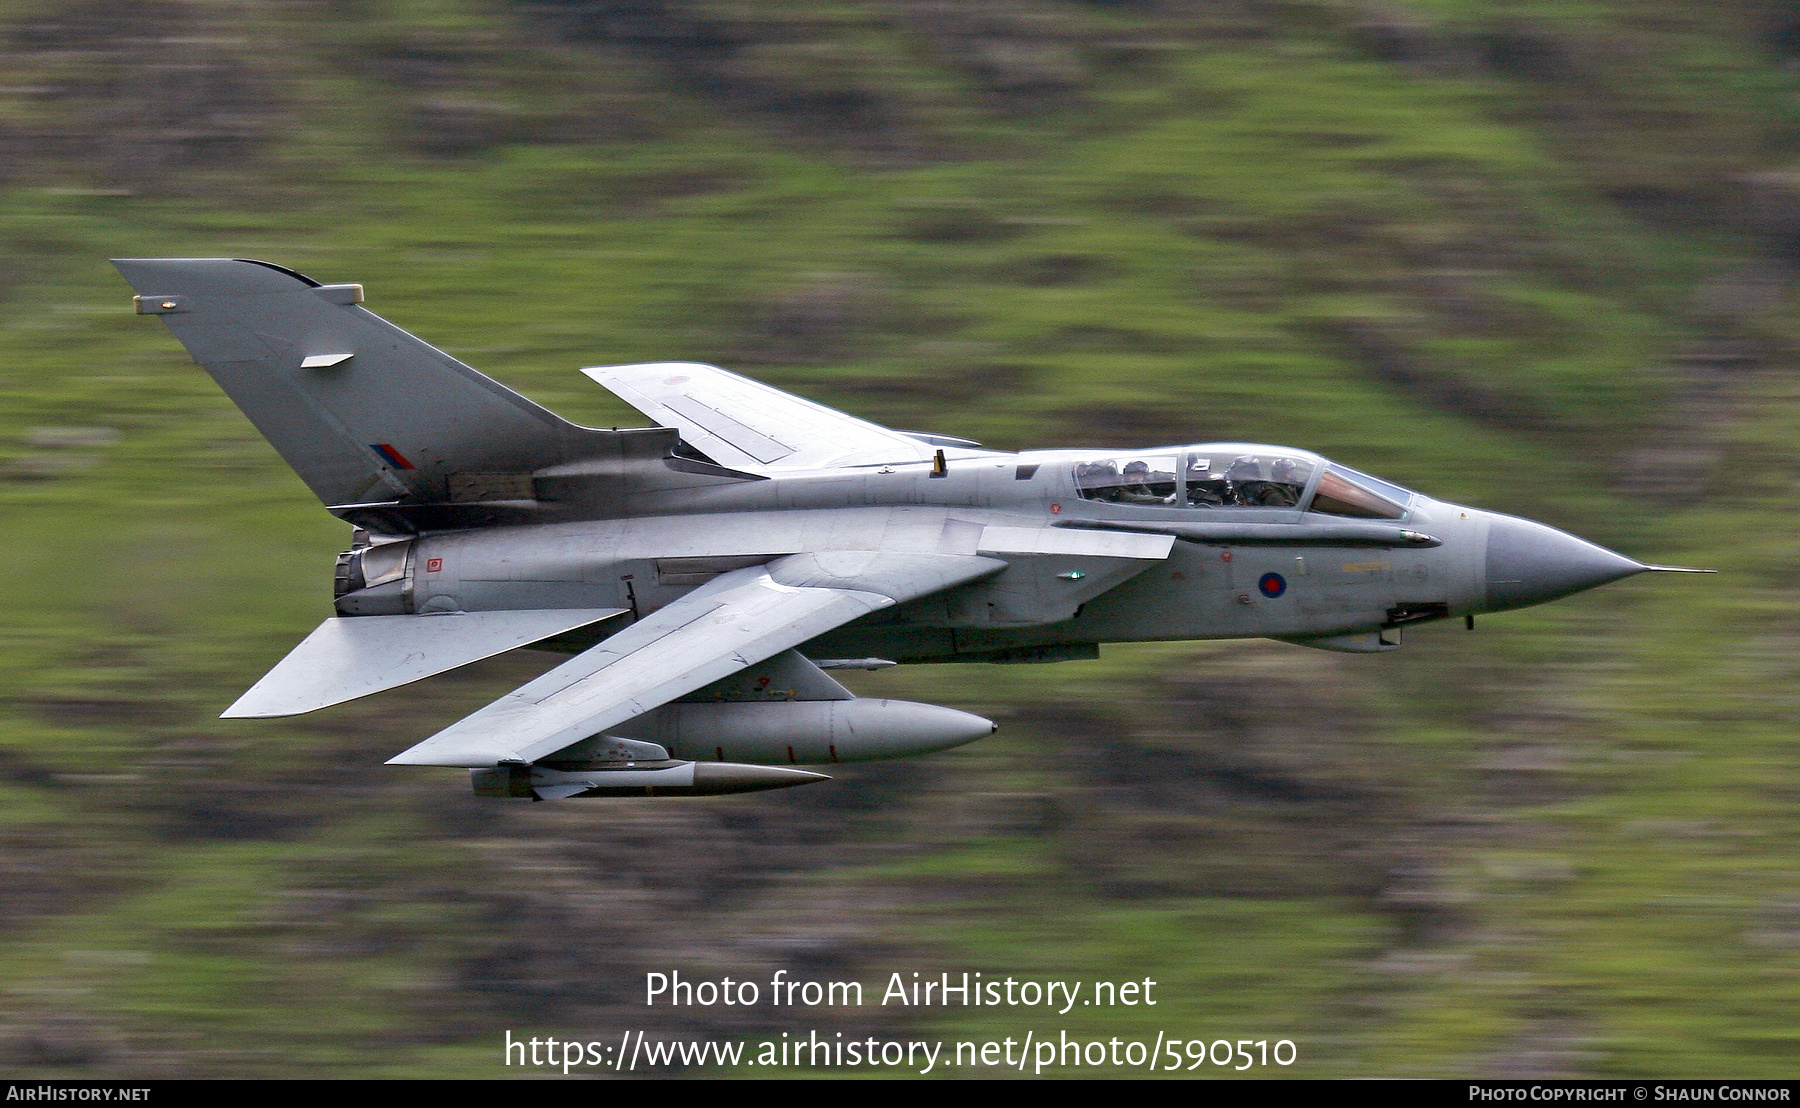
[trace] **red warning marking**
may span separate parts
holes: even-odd
[[[833,744],[829,744],[828,747],[832,763],[836,763],[840,760]]]
[[[1054,503],[1050,505],[1050,510],[1052,514],[1060,514],[1062,507],[1059,503]]]
[[[1227,550],[1221,553],[1221,557],[1222,561],[1229,562],[1231,561],[1233,556],[1231,551]]]
[[[427,572],[430,573],[440,572],[442,568],[443,558],[432,558],[427,560]]]
[[[790,744],[786,749],[791,764],[796,762],[793,748]]]
[[[715,749],[716,757],[718,761],[724,761],[722,746],[716,746]]]

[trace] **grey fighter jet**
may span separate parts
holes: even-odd
[[[913,662],[1048,662],[1096,657],[1101,642],[1261,637],[1353,654],[1394,650],[1405,625],[1535,605],[1655,568],[1541,524],[1433,499],[1302,450],[1255,443],[1210,443],[1123,450],[988,451],[968,440],[877,426],[707,364],[659,363],[582,369],[656,424],[642,429],[599,430],[570,423],[364,309],[361,286],[322,284],[272,263],[227,259],[118,259],[141,314],[158,315],[355,538],[335,567],[336,612],[224,713],[228,717],[289,717],[389,689],[520,647],[563,652],[569,660],[391,759],[392,764],[468,768],[479,795],[540,798],[740,792],[805,783],[824,776],[798,767],[915,755],[971,742],[995,730],[989,720],[940,706],[855,696],[827,672]]]

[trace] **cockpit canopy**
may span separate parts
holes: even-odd
[[[1305,452],[1247,444],[1212,444],[1191,447],[1094,455],[1075,464],[1075,480],[1079,496],[1086,500],[1143,506],[1198,509],[1243,508],[1300,509],[1354,518],[1403,519],[1414,494],[1403,488]]]

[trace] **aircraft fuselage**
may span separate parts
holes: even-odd
[[[614,517],[425,534],[370,558],[387,558],[389,580],[339,599],[345,615],[617,607],[641,619],[723,572],[802,551],[900,550],[994,555],[1008,567],[993,577],[870,615],[807,644],[813,657],[874,656],[902,660],[1032,661],[1091,656],[1081,648],[1104,642],[1267,637],[1358,653],[1392,649],[1404,624],[1521,607],[1639,572],[1639,564],[1543,525],[1436,500],[1380,483],[1398,503],[1392,519],[1314,511],[1330,463],[1303,451],[1252,444],[1206,444],[1145,450],[947,451],[944,461],[900,463],[670,487],[640,496]],[[1122,457],[1221,458],[1291,459],[1311,470],[1296,492],[1270,494],[1267,481],[1236,482],[1293,504],[1214,503],[1228,483],[1154,471],[1131,492],[1083,486],[1083,473]],[[616,625],[555,644],[569,650],[585,648]],[[1507,544],[1497,560],[1490,536],[1498,519]],[[557,500],[536,501],[539,518],[555,518]],[[1144,547],[1171,533],[1165,552]]]

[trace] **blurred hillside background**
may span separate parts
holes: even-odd
[[[13,1076],[499,1076],[501,1029],[552,1034],[1042,1034],[1295,1040],[1307,1076],[1794,1076],[1800,1027],[1800,589],[1795,580],[1800,435],[1800,4],[1753,0],[258,0],[0,0],[0,1059]],[[601,426],[642,422],[574,372],[581,364],[710,360],[874,420],[1016,448],[1247,439],[1301,445],[1439,497],[1539,518],[1645,560],[1719,567],[1719,577],[1635,579],[1544,608],[1413,631],[1395,654],[1355,658],[1262,642],[1107,647],[1101,661],[1043,666],[919,666],[854,678],[858,691],[955,704],[1003,722],[992,740],[914,761],[846,768],[821,787],[703,801],[512,803],[474,799],[459,772],[383,767],[382,760],[550,664],[530,654],[290,721],[218,721],[217,713],[330,611],[331,558],[349,539],[156,321],[134,317],[109,255],[239,255],[367,286],[370,308],[568,416]],[[1159,1006],[1061,1018],[1010,1010],[643,1010],[645,971],[880,980],[891,970],[1161,981]]]

